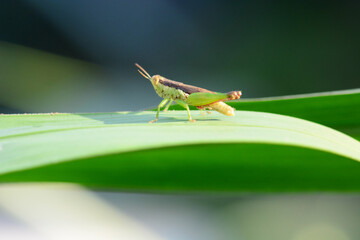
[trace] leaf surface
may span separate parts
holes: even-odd
[[[292,117],[260,112],[237,111],[235,117],[229,117],[216,113],[202,117],[197,110],[192,113],[197,122],[191,123],[187,121],[186,111],[173,111],[166,113],[161,113],[159,122],[150,125],[148,121],[154,118],[154,111],[133,113],[123,112],[116,113],[72,114],[4,115],[0,117],[0,182],[36,181],[73,182],[90,186],[138,191],[170,191],[174,192],[219,191],[360,191],[360,143],[347,135],[321,125]]]
[[[254,99],[242,99],[238,101],[230,101],[226,103],[238,110],[257,111],[273,113],[286,115],[308,120],[311,121],[322,124],[346,133],[360,140],[360,89],[349,90],[299,95],[278,97],[274,97]],[[182,110],[181,106],[175,105],[169,109]]]

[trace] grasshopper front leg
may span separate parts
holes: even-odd
[[[190,110],[188,104],[181,100],[175,100],[176,102],[187,110],[188,117],[190,122],[194,122],[197,120],[193,120],[191,117]]]
[[[159,105],[158,106],[156,117],[156,119],[154,120],[149,121],[149,123],[152,123],[157,121],[159,117],[159,113],[161,108],[170,100],[168,99],[163,99]]]

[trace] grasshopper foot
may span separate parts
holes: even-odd
[[[149,121],[150,124],[153,123],[157,122],[158,119],[153,120]]]
[[[196,122],[196,120],[195,119],[191,119],[188,121],[192,122]]]

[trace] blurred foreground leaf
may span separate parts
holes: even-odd
[[[193,117],[197,119],[197,123],[189,123],[185,111],[173,111],[161,114],[159,122],[155,124],[147,124],[154,116],[154,112],[78,114],[0,115],[0,182],[49,181],[73,182],[95,187],[110,188],[137,191],[170,191],[174,192],[205,191],[360,191],[360,142],[344,134],[324,126],[300,119],[274,114],[259,112],[237,111],[235,117],[228,117],[215,113],[202,117],[198,111],[193,111]]]

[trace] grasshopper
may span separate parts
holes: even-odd
[[[188,117],[190,122],[196,122],[191,116],[189,106],[190,105],[194,106],[200,110],[215,110],[225,115],[230,116],[234,116],[235,109],[223,102],[226,101],[238,99],[241,97],[242,93],[241,91],[232,91],[227,93],[223,93],[215,92],[205,89],[194,86],[189,85],[179,82],[168,79],[159,75],[150,76],[139,64],[135,63],[138,68],[138,72],[147,79],[151,82],[157,94],[163,99],[158,106],[155,120],[150,121],[150,123],[158,121],[160,109],[168,103],[164,110],[165,112],[174,101],[187,110]]]

